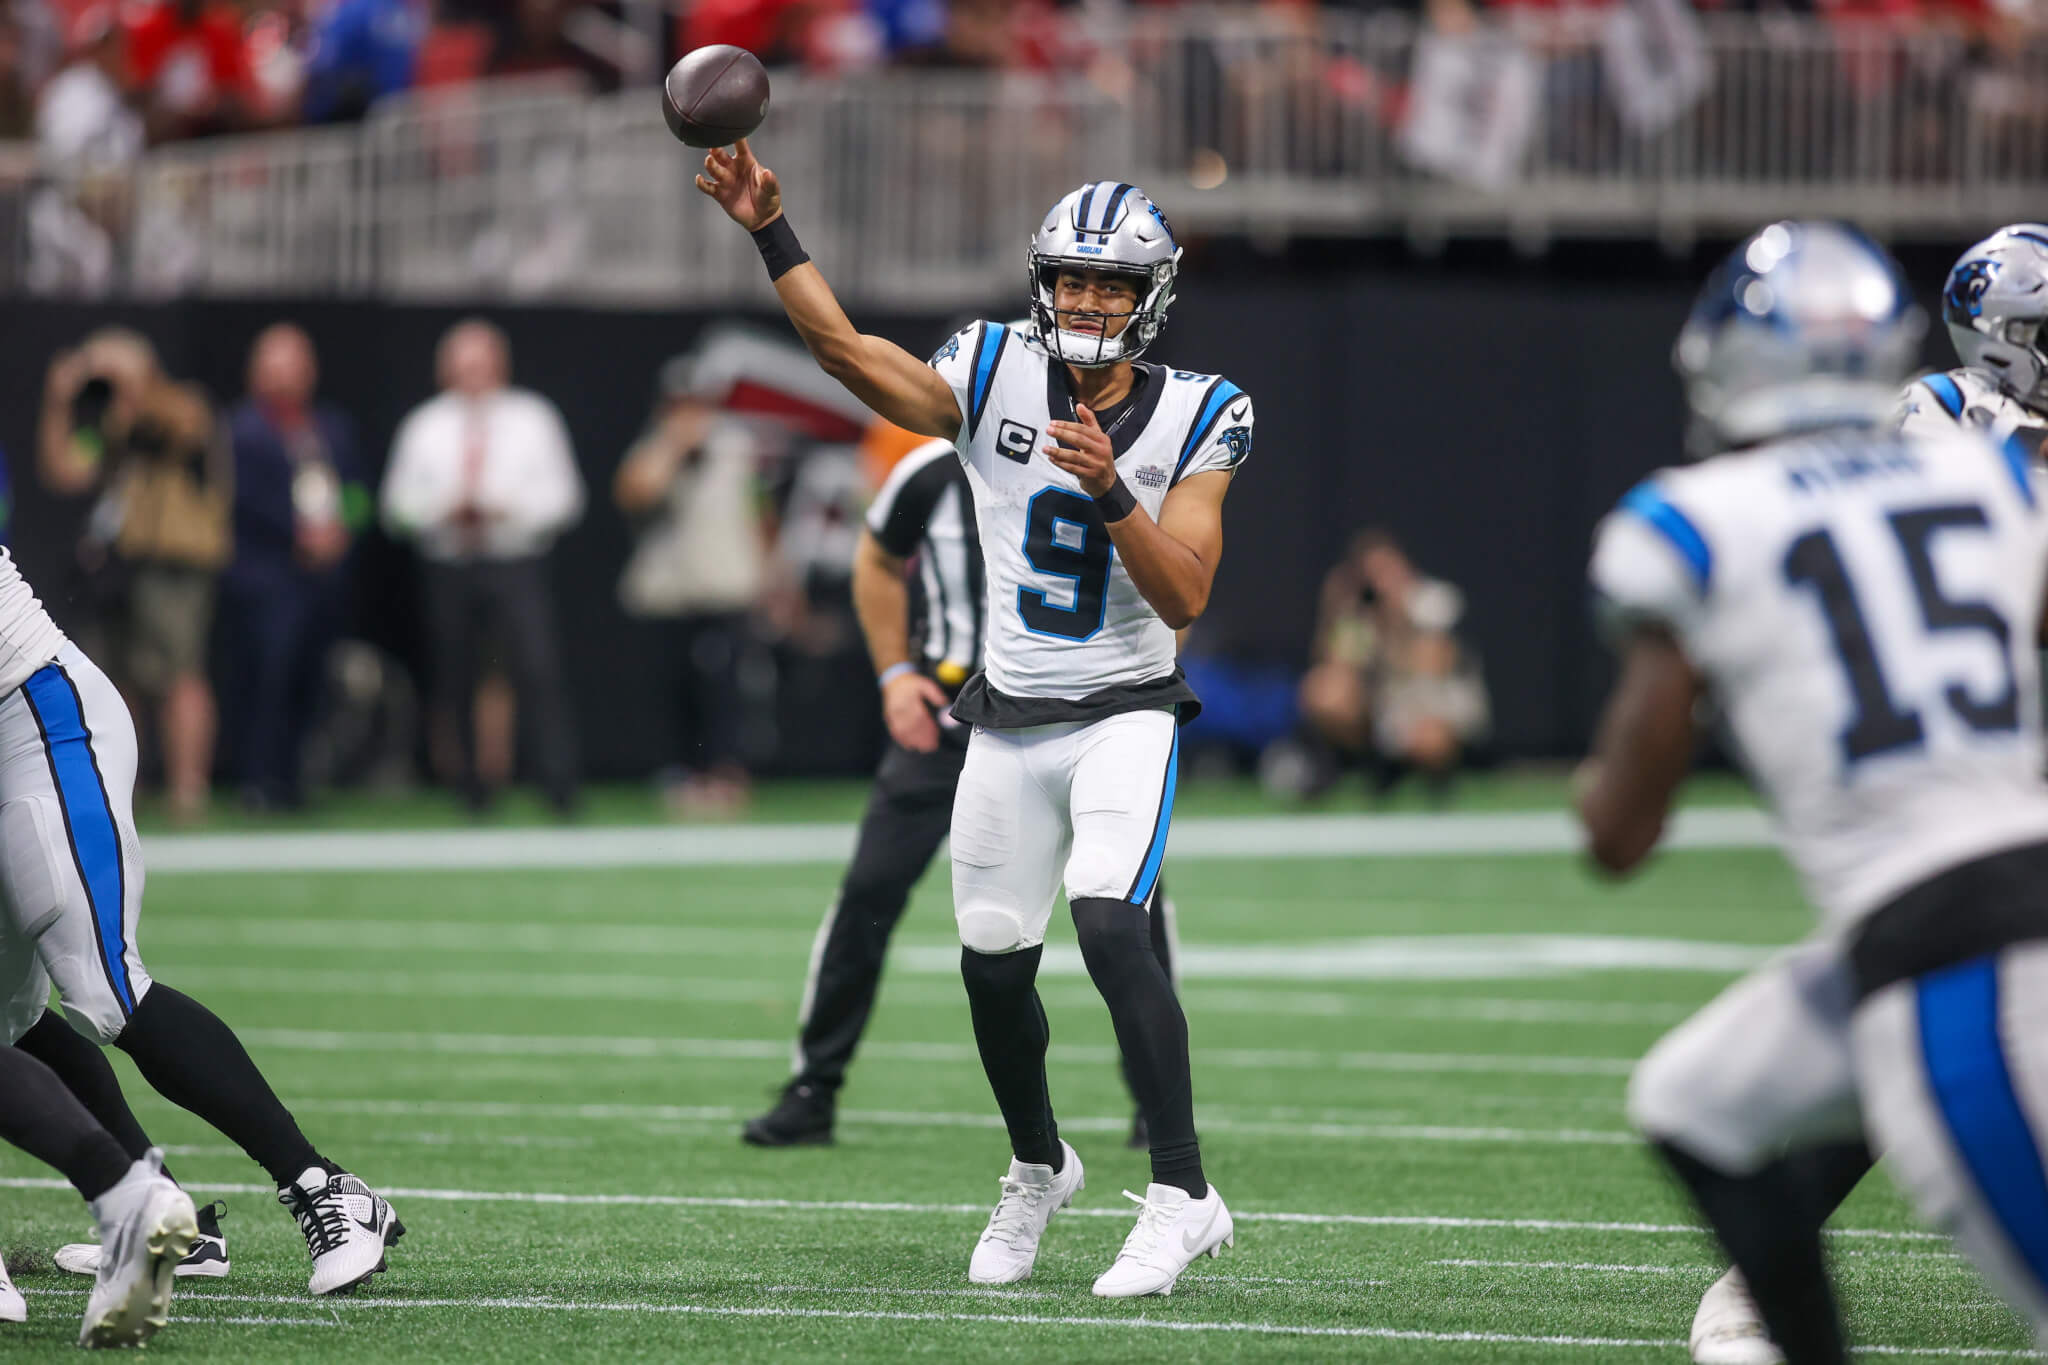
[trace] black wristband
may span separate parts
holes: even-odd
[[[1101,512],[1105,523],[1115,523],[1130,515],[1138,507],[1135,497],[1120,476],[1108,491],[1093,498],[1096,505]]]
[[[777,280],[789,271],[811,259],[802,248],[785,214],[750,234],[767,268],[771,281]]]

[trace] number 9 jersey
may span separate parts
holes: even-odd
[[[1707,685],[1746,768],[1773,812],[1782,843],[1829,928],[1846,928],[1905,889],[1963,861],[2048,836],[2037,638],[2048,566],[2048,507],[2025,458],[1966,431],[1923,437],[1840,431],[1761,446],[1660,473],[1627,494],[1598,530],[1591,574],[1597,605],[1614,629],[1653,622],[1670,630]]]
[[[1098,719],[1128,711],[1178,705],[1184,721],[1200,707],[1177,667],[1174,633],[1140,593],[1120,561],[1096,506],[1076,479],[1046,457],[1051,421],[1077,421],[1067,371],[1020,328],[979,321],[948,340],[930,363],[952,388],[964,420],[955,442],[972,488],[987,579],[988,625],[984,672],[964,687],[954,713],[965,721],[995,729]],[[1252,400],[1228,379],[1137,362],[1131,396],[1096,417],[1109,435],[1122,479],[1146,513],[1156,518],[1170,490],[1186,477],[1217,470],[1234,471],[1251,452]]]

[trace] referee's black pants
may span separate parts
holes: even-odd
[[[837,1094],[875,1004],[888,944],[914,886],[949,831],[954,794],[966,759],[967,730],[943,732],[939,749],[920,754],[890,742],[880,765],[859,830],[853,859],[818,935],[799,1022],[796,1082],[810,1085],[826,1096]],[[1173,981],[1170,929],[1162,877],[1149,916],[1153,949]]]

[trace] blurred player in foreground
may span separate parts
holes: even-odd
[[[159,1151],[133,1160],[48,1067],[17,1048],[0,1048],[0,1138],[55,1168],[71,1182],[92,1209],[104,1245],[117,1251],[101,1259],[81,1330],[80,1345],[92,1347],[140,1346],[167,1322],[175,1268],[199,1238],[196,1211],[190,1198],[162,1172]],[[0,1322],[26,1321],[27,1304],[0,1264]]]
[[[746,1123],[742,1137],[753,1145],[774,1147],[831,1142],[839,1090],[875,1003],[888,944],[913,888],[945,837],[968,746],[968,730],[948,710],[963,683],[979,668],[989,603],[969,481],[950,441],[936,440],[919,445],[898,461],[871,504],[852,570],[853,599],[875,668],[890,742],[879,766],[851,864],[815,941],[801,1009],[794,1073],[771,1111]],[[1174,910],[1159,879],[1150,908],[1150,940],[1171,982]],[[1149,1128],[1141,1110],[1134,1120],[1130,1146],[1149,1146]]]
[[[2048,1098],[2048,1033],[2026,1009],[2048,975],[2048,814],[2036,652],[2048,567],[2048,518],[2025,459],[1974,434],[1895,437],[1884,424],[1924,326],[1890,258],[1853,228],[1784,222],[1758,232],[1709,280],[1676,346],[1704,464],[1662,472],[1627,495],[1599,531],[1591,578],[1622,656],[1622,673],[1580,780],[1579,807],[1596,861],[1616,873],[1632,869],[1653,850],[1694,750],[1696,707],[1709,698],[1722,714],[1823,922],[1814,937],[1734,986],[1653,1048],[1630,1082],[1630,1115],[1690,1190],[1747,1283],[1771,1338],[1794,1365],[1835,1365],[1848,1359],[1819,1237],[1866,1132],[1925,1218],[1949,1232],[2004,1295],[2038,1325],[2048,1321],[2048,1195],[2032,1113]]]
[[[1177,725],[1200,706],[1176,664],[1174,632],[1205,609],[1221,551],[1221,505],[1252,440],[1251,399],[1224,378],[1135,363],[1163,326],[1181,253],[1161,212],[1130,184],[1087,184],[1056,203],[1030,241],[1034,346],[1000,323],[976,322],[945,343],[928,366],[886,340],[856,332],[783,216],[778,183],[741,140],[734,152],[710,151],[696,184],[754,236],[787,314],[821,366],[877,412],[905,429],[952,442],[969,477],[988,581],[986,667],[964,685],[952,713],[974,728],[952,813],[954,904],[976,1044],[1009,1131],[1014,1157],[968,1271],[974,1283],[1006,1283],[1030,1276],[1046,1221],[1083,1186],[1081,1160],[1058,1135],[1045,1075],[1048,1024],[1034,983],[1053,904],[1064,880],[1084,961],[1108,1008],[1151,1135],[1152,1177],[1134,1230],[1093,1291],[1104,1298],[1167,1293],[1192,1261],[1234,1241],[1233,1220],[1204,1175],[1193,1119],[1186,1018],[1151,945],[1147,909],[1163,859],[1178,773]]]
[[[387,1202],[316,1152],[228,1026],[199,1002],[149,977],[136,944],[145,875],[131,807],[138,753],[133,722],[118,692],[91,659],[55,626],[5,550],[0,548],[0,1026],[5,1040],[51,1067],[104,1128],[139,1158],[147,1146],[100,1051],[47,1008],[53,982],[66,1016],[96,1043],[120,1047],[157,1092],[217,1128],[265,1168],[305,1238],[312,1263],[310,1293],[347,1292],[385,1268],[385,1248],[404,1232]]]
[[[1963,367],[1915,379],[1902,390],[1892,422],[1905,436],[1939,438],[1959,431],[1976,432],[2010,448],[2022,459],[2038,459],[2048,428],[2048,338],[2041,333],[2048,316],[2048,224],[2016,224],[2000,230],[1962,254],[1952,269],[1943,292],[1943,318]],[[1689,1334],[1695,1365],[1778,1365],[1785,1357],[1772,1343],[1739,1272],[1731,1269],[1704,1294]],[[1854,1143],[1831,1155],[1808,1159],[1830,1213],[1872,1164],[1867,1150]],[[1772,1083],[1771,1075],[1758,1075],[1759,1082]]]

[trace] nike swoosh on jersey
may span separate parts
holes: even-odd
[[[1235,422],[1243,419],[1245,413],[1248,409],[1248,404],[1241,402],[1231,413],[1231,420]]]

